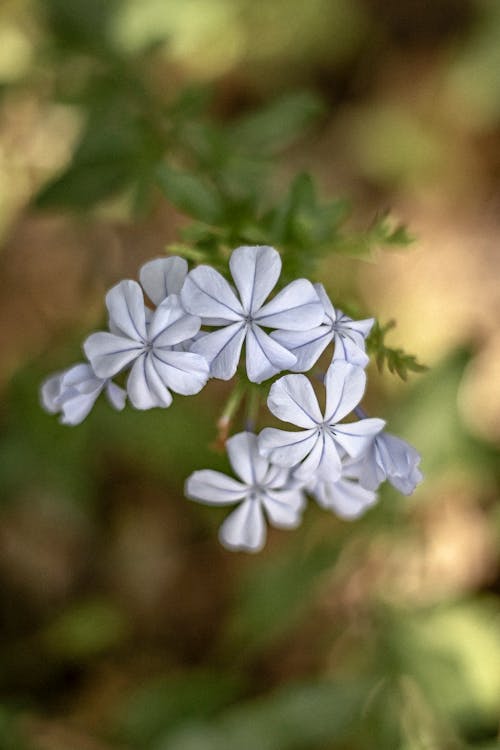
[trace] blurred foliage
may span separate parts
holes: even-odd
[[[498,446],[472,434],[457,399],[473,349],[445,350],[428,374],[399,389],[375,383],[369,395],[390,429],[414,443],[422,453],[426,482],[412,500],[384,487],[379,504],[353,525],[310,507],[300,531],[272,532],[263,557],[249,560],[218,548],[215,530],[224,514],[182,500],[182,481],[196,467],[227,468],[227,460],[217,449],[217,419],[228,393],[214,382],[197,398],[177,399],[168,411],[114,413],[102,402],[78,429],[63,428],[38,408],[38,384],[54,365],[77,359],[81,320],[5,367],[16,371],[2,397],[0,420],[0,633],[0,750],[255,750],[492,750],[499,747],[500,704]],[[28,220],[43,208],[80,227],[133,227],[137,248],[155,231],[153,220],[167,204],[181,236],[167,250],[224,269],[230,250],[239,243],[276,244],[284,260],[283,283],[301,275],[320,281],[324,268],[340,270],[331,283],[353,308],[366,313],[356,282],[360,259],[373,260],[378,248],[405,249],[413,240],[405,226],[385,212],[370,220],[374,205],[392,205],[398,189],[406,200],[413,186],[441,178],[437,193],[470,178],[468,160],[455,159],[458,148],[468,156],[496,133],[500,119],[498,87],[499,12],[494,2],[446,0],[431,4],[332,1],[163,0],[11,0],[0,8],[0,191],[4,213],[24,209]],[[415,357],[385,343],[393,323],[377,323],[368,343],[377,363],[402,377],[424,369]],[[343,147],[358,170],[350,182],[363,205],[359,217],[348,199],[330,197],[345,174]],[[27,99],[38,113],[38,138],[22,134]],[[488,196],[498,162],[492,148],[483,159]],[[22,332],[22,311],[9,307],[6,328]],[[6,199],[18,189],[20,197],[11,205]],[[421,69],[431,83],[419,87]]]

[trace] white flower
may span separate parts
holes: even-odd
[[[375,490],[385,480],[389,481],[397,490],[406,495],[411,494],[424,477],[418,467],[421,457],[417,450],[405,441],[389,433],[383,432],[378,435],[366,453],[356,465],[360,483],[368,489]]]
[[[342,469],[341,456],[345,453],[354,458],[358,457],[367,450],[375,435],[383,429],[385,422],[380,419],[364,419],[357,422],[339,424],[340,420],[349,414],[363,397],[366,381],[364,369],[341,360],[334,360],[325,375],[326,405],[323,416],[310,381],[303,375],[288,375],[281,378],[271,386],[267,404],[271,412],[280,419],[303,428],[298,432],[289,432],[274,428],[264,428],[259,437],[259,450],[272,462],[284,467],[294,467],[294,477],[307,481],[314,475],[319,479],[335,482],[340,478]]]
[[[304,495],[299,487],[290,488],[287,483],[289,472],[271,464],[259,454],[256,435],[248,432],[242,432],[228,439],[226,445],[231,466],[241,481],[232,478],[220,472],[211,470],[196,471],[186,480],[185,493],[188,498],[212,505],[229,505],[241,503],[226,519],[219,530],[219,539],[224,546],[230,549],[257,552],[264,546],[266,538],[265,514],[272,525],[279,528],[293,528],[299,525],[304,504]]]
[[[84,343],[84,350],[97,375],[103,378],[109,378],[133,363],[127,382],[127,392],[134,407],[138,409],[147,409],[155,407],[168,407],[172,400],[170,390],[185,395],[197,394],[207,382],[209,370],[206,360],[198,354],[174,350],[175,346],[195,335],[200,327],[200,319],[185,312],[181,306],[177,295],[171,294],[158,306],[148,322],[141,288],[137,282],[125,279],[114,287],[105,295],[112,333],[100,332],[91,335]]]
[[[311,330],[305,331],[276,331],[271,334],[272,338],[286,348],[298,358],[296,364],[290,368],[297,372],[306,372],[313,366],[330,342],[334,339],[334,359],[342,359],[365,368],[369,361],[365,351],[365,341],[374,323],[374,318],[355,321],[333,306],[322,284],[314,285],[324,309],[324,315],[321,325]]]
[[[246,342],[246,369],[250,381],[259,383],[277,373],[294,366],[297,360],[293,354],[262,330],[262,326],[275,329],[309,331],[320,323],[323,316],[323,309],[313,285],[305,279],[296,280],[290,283],[268,303],[263,304],[278,281],[281,270],[281,260],[277,250],[268,246],[242,246],[233,251],[229,263],[231,273],[239,295],[239,299],[232,287],[218,272],[206,265],[199,266],[188,274],[181,295],[182,303],[187,311],[202,318],[203,325],[221,326],[219,330],[209,333],[194,343],[191,350],[203,355],[210,363],[212,376],[225,380],[229,379],[235,374],[244,340]]]
[[[73,366],[65,371],[52,375],[42,384],[40,394],[42,406],[49,412],[54,414],[61,412],[61,423],[69,425],[75,425],[81,423],[88,415],[99,395],[104,390],[111,405],[117,410],[121,410],[125,407],[126,392],[110,380],[97,377],[88,363],[82,363]]]
[[[365,488],[353,478],[343,474],[340,479],[334,482],[318,480],[312,480],[307,486],[307,490],[322,508],[332,511],[342,519],[351,520],[358,518],[378,500],[375,492]]]

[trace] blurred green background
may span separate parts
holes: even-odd
[[[115,0],[4,0],[0,7],[0,321],[0,750],[489,750],[500,746],[500,518],[498,502],[500,425],[500,252],[500,5],[490,0]],[[410,499],[384,488],[379,504],[357,523],[342,522],[310,505],[299,531],[272,531],[265,551],[257,557],[226,553],[215,539],[221,513],[185,501],[182,481],[196,467],[226,468],[225,457],[213,448],[217,419],[228,393],[225,383],[213,383],[196,398],[177,398],[168,411],[114,413],[102,402],[79,428],[64,428],[39,408],[38,385],[49,373],[79,360],[81,339],[104,322],[103,291],[181,238],[199,248],[215,241],[205,228],[220,212],[209,178],[231,203],[224,241],[239,237],[262,241],[262,226],[249,221],[264,184],[270,201],[280,207],[296,173],[310,172],[322,196],[353,200],[352,233],[362,245],[373,215],[389,209],[418,239],[410,248],[359,259],[360,250],[323,256],[318,274],[336,299],[351,300],[364,312],[399,321],[390,342],[417,354],[432,369],[403,382],[370,366],[369,408],[421,451],[426,481]],[[309,211],[300,231],[321,234],[320,211]]]

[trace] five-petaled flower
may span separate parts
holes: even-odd
[[[226,444],[229,460],[240,481],[214,470],[195,471],[186,482],[185,493],[188,498],[211,505],[230,505],[241,503],[224,521],[219,532],[219,538],[222,544],[230,549],[257,552],[264,546],[266,538],[265,514],[272,525],[279,528],[294,528],[299,525],[304,504],[304,494],[299,486],[288,484],[289,472],[271,463],[259,453],[256,435],[248,432],[242,432],[228,439]]]
[[[342,359],[365,368],[370,360],[365,351],[365,340],[374,324],[374,318],[355,321],[333,306],[322,284],[318,283],[314,285],[324,309],[324,316],[320,326],[308,331],[275,331],[270,336],[297,357],[297,363],[289,368],[296,372],[305,372],[311,369],[330,342],[334,340],[334,359]]]
[[[178,295],[170,294],[152,313],[145,307],[141,288],[137,282],[126,279],[111,289],[106,296],[111,332],[98,332],[88,337],[84,344],[84,351],[96,374],[103,378],[112,377],[133,362],[127,381],[127,393],[134,407],[140,409],[169,406],[172,400],[171,391],[184,395],[197,394],[206,383],[209,375],[209,366],[201,355],[192,352],[176,351],[175,346],[192,337],[199,331],[201,320],[189,314],[180,306]]]
[[[365,389],[366,375],[363,369],[342,360],[334,360],[325,375],[326,405],[323,415],[310,381],[303,375],[286,375],[272,385],[268,399],[268,407],[273,414],[282,420],[303,428],[296,433],[273,428],[265,428],[259,435],[259,447],[262,453],[274,463],[284,467],[295,467],[294,476],[305,481],[315,475],[318,479],[336,481],[340,478],[342,469],[341,457],[344,453],[353,458],[359,457],[368,447],[377,433],[383,429],[385,422],[380,419],[364,419],[357,422],[339,424],[340,420],[349,414],[361,400]]]
[[[187,311],[201,318],[204,325],[220,327],[219,329],[206,334],[192,345],[191,351],[201,354],[210,362],[211,376],[225,380],[232,378],[236,371],[244,341],[246,345],[246,369],[248,377],[252,382],[260,383],[281,371],[293,368],[297,360],[295,355],[264,331],[262,327],[290,331],[309,331],[320,324],[324,314],[322,305],[312,284],[307,279],[299,279],[290,283],[265,305],[265,301],[277,283],[281,272],[281,258],[274,248],[267,246],[243,246],[234,250],[229,261],[230,271],[239,295],[219,272],[206,265],[200,265],[188,274],[181,293],[182,304]]]

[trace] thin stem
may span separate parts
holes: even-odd
[[[223,410],[217,422],[217,435],[214,447],[217,450],[223,450],[227,439],[229,435],[230,428],[235,415],[240,405],[246,390],[246,383],[242,381],[238,381],[232,390],[226,402]]]
[[[260,395],[260,390],[255,387],[249,387],[247,394],[245,424],[245,429],[250,432],[255,432],[259,413],[261,400]]]

